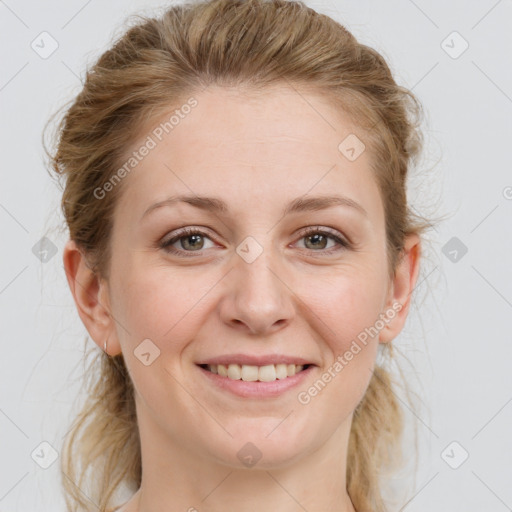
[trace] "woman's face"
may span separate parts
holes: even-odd
[[[353,411],[366,391],[380,339],[386,342],[403,324],[404,312],[398,314],[392,282],[388,280],[383,202],[370,169],[370,150],[363,150],[364,136],[319,95],[301,94],[284,86],[257,95],[213,86],[195,96],[195,107],[182,109],[171,129],[153,131],[172,116],[174,109],[151,125],[126,155],[126,161],[137,150],[140,160],[124,178],[123,191],[115,210],[110,275],[106,302],[115,321],[109,334],[109,353],[122,352],[135,386],[138,418],[143,438],[165,452],[165,445],[189,457],[243,468],[256,462],[261,467],[276,467],[296,461],[326,445],[335,432],[348,431]],[[233,365],[227,378],[198,366],[207,363],[247,363],[248,368],[240,368],[247,381],[230,379],[237,373]],[[311,365],[293,377],[284,372],[295,363]],[[323,203],[320,199],[333,196],[345,197],[356,206],[333,201]],[[251,380],[272,378],[274,367],[281,377],[270,383]],[[178,196],[192,197],[190,201],[176,201],[153,205]],[[193,229],[192,235],[183,232],[184,228]]]

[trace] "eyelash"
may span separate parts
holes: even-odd
[[[211,238],[205,232],[195,228],[185,228],[172,238],[164,241],[159,244],[160,248],[171,254],[172,254],[182,257],[191,257],[203,255],[202,251],[189,251],[179,250],[171,246],[182,238],[186,238],[193,235],[200,235],[207,238]],[[351,248],[351,244],[340,237],[324,228],[316,227],[309,227],[302,232],[299,240],[315,234],[319,234],[331,239],[338,243],[341,247],[333,249],[333,248],[326,250],[315,250],[303,249],[314,253],[319,252],[330,254]]]

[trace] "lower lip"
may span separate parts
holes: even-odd
[[[315,367],[312,365],[293,376],[269,382],[254,381],[252,382],[232,379],[215,374],[197,365],[196,365],[203,375],[211,382],[220,388],[240,397],[259,398],[276,397],[297,386],[305,380]]]

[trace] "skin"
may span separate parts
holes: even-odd
[[[115,211],[109,280],[93,275],[73,241],[67,243],[62,257],[77,309],[90,335],[102,350],[107,337],[109,356],[122,353],[136,388],[136,405],[141,438],[143,477],[141,487],[121,512],[222,511],[228,505],[239,512],[270,509],[278,512],[355,511],[345,487],[347,447],[353,412],[369,383],[379,344],[391,341],[403,328],[419,270],[420,240],[415,234],[406,239],[404,256],[392,280],[387,275],[383,203],[370,168],[371,155],[368,149],[351,162],[337,148],[346,135],[360,132],[340,113],[335,111],[320,94],[302,93],[283,85],[260,94],[213,86],[194,96],[199,104],[123,180],[124,189]],[[194,362],[234,351],[249,354],[283,353],[302,357],[317,364],[305,383],[273,399],[238,398],[209,384]],[[397,303],[403,306],[345,367],[307,405],[299,402],[296,394],[309,388],[346,351],[361,332]],[[299,197],[330,195],[335,192],[349,197],[365,208],[366,216],[347,206],[335,206],[322,210],[281,215],[285,204]],[[230,213],[214,214],[185,203],[159,208],[140,220],[147,207],[174,194],[210,195],[225,200]],[[185,236],[172,244],[186,256],[173,255],[158,247],[158,242],[186,226],[201,228],[205,235],[199,240]],[[336,235],[353,242],[347,249],[332,239],[315,241],[301,234],[308,226],[331,227]],[[258,241],[263,251],[252,263],[247,263],[235,250],[249,236]],[[161,352],[149,366],[143,365],[133,352],[148,337]],[[252,468],[245,467],[236,454],[248,441],[254,444],[263,456]],[[127,155],[143,142],[149,132],[145,131]]]

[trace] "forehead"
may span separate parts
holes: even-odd
[[[357,159],[350,161],[339,148],[341,142],[362,132],[321,95],[297,90],[286,86],[257,91],[211,86],[204,91],[193,95],[194,101],[171,107],[141,130],[140,137],[126,152],[126,160],[144,145],[152,147],[123,181],[124,190],[118,208],[131,215],[140,214],[151,204],[176,194],[192,194],[222,197],[232,206],[234,212],[247,211],[247,206],[273,208],[299,196],[340,193],[364,204],[370,215],[376,218],[383,214],[379,194],[370,166],[370,151],[363,151]]]

